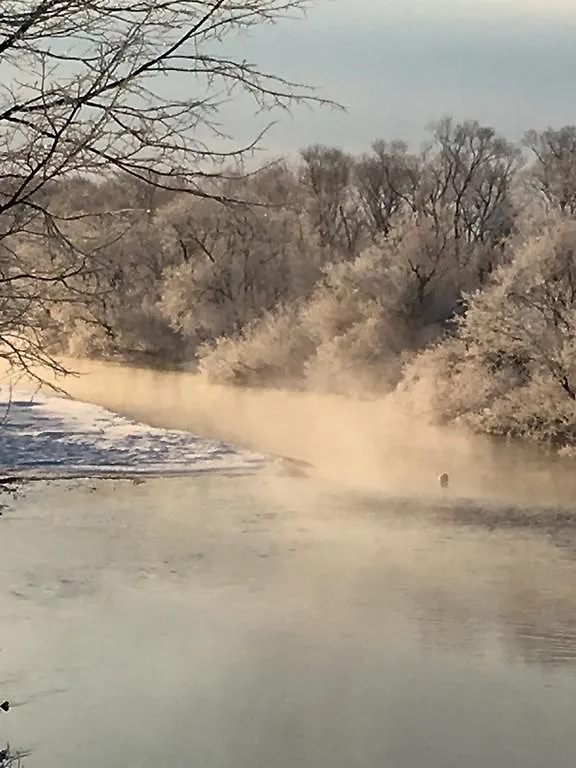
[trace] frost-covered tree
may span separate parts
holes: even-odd
[[[458,418],[478,428],[499,434],[519,435],[566,445],[576,440],[576,224],[564,221],[551,226],[547,232],[520,245],[512,261],[498,270],[487,287],[468,296],[468,310],[460,322],[458,336],[420,355],[407,369],[402,389],[411,391],[417,403],[428,403],[429,410],[441,418]]]
[[[216,380],[220,371],[225,371],[226,381],[234,380],[235,369],[242,383],[250,383],[250,371],[258,371],[253,383],[262,383],[266,369],[273,371],[275,380],[279,378],[278,350],[272,345],[266,350],[266,343],[276,337],[269,332],[272,327],[278,335],[280,326],[286,330],[285,349],[297,350],[297,365],[290,365],[285,356],[284,380],[297,385],[338,392],[381,391],[390,389],[397,381],[404,358],[438,335],[453,314],[462,291],[470,286],[474,267],[472,254],[468,270],[461,267],[457,249],[450,237],[437,235],[429,221],[410,218],[398,224],[394,231],[352,259],[340,260],[325,266],[322,277],[309,297],[296,303],[293,324],[286,323],[286,310],[266,314],[261,328],[258,321],[251,324],[248,333],[238,333],[237,338],[202,349],[202,367]],[[276,361],[268,367],[267,359]]]
[[[175,261],[175,255],[165,250],[164,243],[165,233],[159,216],[150,216],[143,220],[139,218],[125,229],[114,243],[105,242],[99,252],[98,288],[87,295],[84,291],[76,301],[56,304],[51,315],[59,322],[57,332],[50,335],[44,333],[45,342],[50,342],[50,349],[61,351],[77,356],[112,358],[156,365],[179,362],[185,348],[182,340],[158,307],[165,270]],[[78,275],[73,285],[83,285],[85,275]]]
[[[288,205],[249,206],[237,204],[224,212],[217,202],[207,200],[190,205],[189,200],[183,198],[164,209],[162,216],[167,225],[165,247],[181,255],[179,261],[168,267],[164,273],[160,304],[161,312],[175,330],[188,338],[192,349],[198,344],[225,335],[235,335],[251,322],[280,303],[297,299],[310,290],[319,273],[310,254],[310,240],[305,237],[306,223],[299,211]]]

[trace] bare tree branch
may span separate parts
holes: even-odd
[[[224,163],[238,162],[255,151],[272,122],[249,141],[234,145],[217,120],[223,104],[241,95],[251,100],[256,111],[288,110],[297,103],[336,106],[307,87],[267,72],[245,58],[232,55],[243,33],[306,9],[305,0],[3,0],[0,15],[0,355],[17,369],[29,369],[39,363],[62,373],[56,360],[44,350],[39,327],[52,321],[50,307],[102,291],[100,254],[126,232],[125,212],[66,211],[54,203],[50,188],[79,177],[102,178],[116,172],[148,186],[228,203],[236,200],[223,192]],[[93,227],[90,221],[105,215],[111,220],[104,241],[101,227]]]

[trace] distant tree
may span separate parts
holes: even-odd
[[[184,349],[182,340],[158,308],[165,270],[171,265],[179,261],[179,255],[164,248],[166,233],[160,212],[156,217],[152,213],[147,218],[136,217],[133,223],[128,222],[115,241],[107,242],[105,230],[99,234],[104,242],[92,259],[99,261],[96,277],[83,273],[75,277],[70,286],[79,290],[76,300],[57,303],[52,309],[50,319],[57,321],[55,328],[49,333],[49,319],[44,325],[43,339],[46,349],[79,357],[114,358],[119,360],[157,365],[180,362]],[[120,221],[119,211],[114,220]]]
[[[462,338],[472,338],[487,364],[495,369],[505,366],[512,367],[521,380],[536,372],[550,376],[568,399],[576,400],[576,225],[570,223],[560,223],[552,228],[543,236],[530,242],[519,251],[512,263],[500,270],[490,288],[473,297],[462,328]]]
[[[414,200],[420,173],[419,158],[409,154],[407,145],[403,142],[398,141],[388,144],[383,141],[378,141],[373,144],[371,153],[362,155],[354,166],[354,181],[359,194],[360,202],[367,220],[369,229],[375,234],[388,234],[393,226],[396,216],[403,211],[410,210],[414,211]]]
[[[564,445],[576,441],[576,224],[564,221],[549,227],[546,233],[519,246],[512,261],[499,269],[485,289],[469,295],[467,313],[460,319],[458,336],[424,353],[407,369],[403,387],[430,401],[430,410],[441,418],[460,418],[475,427],[499,434],[522,436]]]
[[[215,201],[192,201],[183,197],[165,208],[158,220],[159,226],[164,220],[165,248],[181,256],[164,272],[160,306],[161,311],[172,327],[190,340],[190,348],[223,335],[237,334],[247,325],[282,302],[296,299],[310,290],[319,273],[307,257],[310,247],[304,235],[304,219],[293,206],[274,204],[275,188],[265,189],[262,179],[255,180],[260,201],[272,198],[270,206],[258,207],[237,204],[222,214],[221,206]],[[243,195],[253,197],[248,184],[244,184]],[[270,180],[279,180],[276,175]]]
[[[163,0],[92,0],[11,0],[2,4],[0,15],[0,247],[0,357],[16,368],[29,368],[38,363],[62,370],[55,358],[45,352],[36,329],[41,316],[48,316],[55,302],[72,301],[78,296],[77,275],[93,275],[93,282],[84,280],[83,291],[97,290],[95,244],[79,232],[78,221],[85,216],[105,215],[110,240],[117,238],[119,227],[112,219],[113,211],[96,212],[91,204],[71,214],[51,197],[55,180],[73,182],[81,177],[97,178],[115,172],[132,178],[134,183],[222,199],[210,184],[222,175],[221,163],[242,157],[256,146],[259,137],[242,146],[229,146],[216,121],[221,100],[235,94],[246,93],[259,108],[286,107],[301,100],[322,101],[304,88],[263,71],[245,59],[230,57],[222,45],[223,39],[262,24],[274,22],[287,12],[304,6],[303,0]],[[142,194],[137,207],[149,209],[149,194]]]
[[[460,267],[453,240],[446,236],[438,236],[428,221],[414,217],[399,222],[389,236],[362,250],[358,256],[327,264],[313,291],[299,301],[293,299],[288,308],[272,309],[261,320],[257,318],[233,338],[223,339],[201,350],[201,366],[214,380],[235,381],[245,384],[283,383],[342,393],[388,391],[397,383],[403,359],[439,335],[448,319],[453,315],[455,306],[473,271],[473,258],[468,272]],[[281,351],[277,347],[281,329],[285,336]],[[286,355],[289,349],[294,355],[293,361]]]
[[[314,230],[317,234],[320,248],[332,250],[332,260],[342,255],[354,255],[357,251],[361,229],[356,202],[353,198],[353,189],[352,184],[354,161],[352,157],[339,149],[318,145],[305,148],[301,153],[303,163],[301,171],[302,180],[309,194],[310,202],[308,208]]]
[[[542,132],[530,131],[524,136],[524,145],[531,151],[533,158],[533,163],[530,168],[529,178],[533,187],[552,210],[557,210],[564,214],[572,216],[576,216],[576,127],[571,125],[556,129],[549,128]]]
[[[449,212],[454,240],[497,245],[512,233],[515,215],[512,194],[517,172],[522,164],[522,156],[519,149],[498,136],[493,128],[481,126],[477,121],[470,121],[458,124],[450,118],[445,118],[432,126],[432,145],[425,155],[425,160],[416,190],[416,207],[439,226],[443,213]]]

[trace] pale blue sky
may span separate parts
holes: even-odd
[[[460,119],[475,118],[498,129],[512,139],[520,138],[525,129],[576,123],[576,0],[317,0],[305,20],[285,21],[242,41],[242,55],[266,69],[318,86],[321,94],[346,104],[349,114],[298,109],[293,119],[285,118],[265,142],[271,152],[293,151],[304,145],[316,142],[339,145],[351,150],[366,149],[374,138],[405,138],[416,143],[423,139],[425,124],[448,113]],[[235,134],[244,137],[257,125],[245,105],[238,104],[227,110],[227,118],[237,127]]]

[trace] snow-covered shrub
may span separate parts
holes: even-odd
[[[437,337],[445,317],[453,312],[457,293],[454,284],[456,250],[448,237],[436,234],[424,223],[410,219],[386,238],[364,250],[356,258],[331,264],[324,268],[324,275],[308,299],[267,314],[263,319],[254,321],[240,333],[224,338],[200,352],[201,366],[215,380],[263,384],[278,380],[325,391],[354,394],[388,391],[397,383],[402,365],[420,346]],[[189,301],[190,312],[197,311],[198,305]]]
[[[247,326],[237,338],[220,337],[214,344],[206,343],[198,349],[199,369],[211,382],[244,385],[291,385],[302,380],[304,363],[313,350],[313,345],[302,324],[297,305],[282,307]]]

